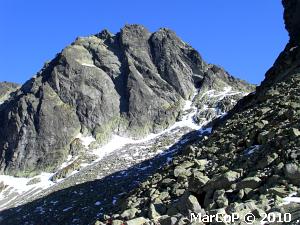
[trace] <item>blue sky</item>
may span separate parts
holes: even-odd
[[[87,0],[83,1],[59,0],[45,0],[41,1],[27,0],[0,0],[0,41],[1,45],[0,58],[0,82],[5,80],[22,83],[34,75],[42,66],[44,62],[51,59],[67,45],[71,43],[77,36],[85,36],[96,33],[105,28],[115,33],[126,24],[136,23],[145,25],[150,31],[154,31],[161,27],[167,27],[173,29],[184,41],[196,48],[207,62],[217,64],[223,67],[233,75],[254,83],[260,83],[264,77],[265,72],[273,63],[278,55],[283,49],[288,40],[288,36],[284,28],[282,16],[283,11],[280,0],[225,0],[190,0],[186,1],[172,0],[151,0],[146,1],[136,0]]]

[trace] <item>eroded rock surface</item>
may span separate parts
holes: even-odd
[[[79,38],[60,53],[39,72],[36,77],[26,82],[11,99],[3,104],[0,109],[0,173],[22,176],[32,176],[42,171],[53,171],[65,160],[71,151],[70,145],[80,132],[86,135],[93,135],[96,139],[98,144],[102,144],[109,140],[112,134],[117,134],[134,138],[140,138],[150,133],[156,133],[174,124],[176,120],[180,119],[185,100],[190,100],[198,88],[201,93],[213,88],[218,90],[228,87],[237,92],[252,92],[253,86],[232,77],[223,70],[215,66],[206,64],[197,51],[179,39],[173,31],[166,29],[161,29],[154,33],[150,33],[145,27],[138,25],[127,25],[118,33],[114,35],[106,30],[93,36]]]
[[[15,91],[20,87],[18,84],[9,82],[0,82],[0,104],[1,104],[6,100],[9,98],[10,93],[14,92]]]

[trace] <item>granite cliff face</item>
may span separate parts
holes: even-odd
[[[36,77],[28,81],[7,101],[0,107],[0,173],[32,176],[40,171],[51,171],[58,167],[67,157],[70,153],[70,145],[79,133],[86,135],[92,135],[97,140],[95,145],[105,143],[114,134],[136,138],[140,138],[150,133],[156,133],[168,127],[181,118],[182,109],[185,100],[191,100],[196,92],[200,95],[211,89],[222,90],[227,87],[231,87],[234,92],[252,92],[253,86],[234,78],[219,67],[206,64],[194,49],[182,41],[171,31],[167,29],[162,29],[152,34],[144,27],[137,25],[127,25],[118,33],[114,35],[105,30],[93,36],[79,38],[60,53],[39,72]],[[199,103],[199,107],[204,106]]]

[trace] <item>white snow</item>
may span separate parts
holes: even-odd
[[[118,199],[119,198],[113,197],[112,204],[115,205]]]
[[[78,159],[78,156],[77,156],[73,158],[72,155],[68,155],[68,156],[65,162],[61,164],[62,165],[58,168],[60,169],[64,168],[69,165],[71,164]]]
[[[121,148],[127,144],[131,143],[135,143],[133,142],[135,141],[129,138],[122,137],[118,135],[113,135],[110,141],[105,145],[93,151],[94,154],[98,156],[98,157],[97,161],[101,160],[104,156],[120,148]]]
[[[192,108],[192,104],[193,102],[189,100],[186,100],[185,104],[183,108],[183,111],[186,111]]]
[[[98,201],[97,202],[96,201],[94,205],[98,206],[102,204],[100,203],[102,202]]]
[[[81,63],[81,65],[91,67],[97,67],[93,64],[87,63]]]
[[[94,151],[93,153],[98,156],[98,157],[97,161],[101,160],[103,157],[112,152],[123,147],[128,144],[137,144],[146,142],[164,134],[171,131],[176,128],[181,127],[189,127],[195,130],[199,130],[203,127],[202,126],[195,123],[193,118],[197,111],[197,108],[194,106],[192,106],[192,101],[188,100],[187,100],[183,109],[183,111],[191,111],[183,117],[181,121],[177,122],[170,127],[161,132],[156,134],[152,133],[150,134],[146,137],[142,139],[136,140],[129,138],[124,137],[117,135],[113,135],[110,141],[105,145],[95,150]],[[195,97],[197,93],[193,96],[193,98]]]
[[[0,200],[10,199],[4,203],[0,205],[0,209],[4,209],[7,205],[13,201],[17,200],[18,196],[21,195],[30,194],[31,196],[39,193],[43,190],[48,188],[54,184],[50,179],[53,175],[53,173],[41,173],[41,174],[32,178],[24,178],[14,177],[6,175],[0,175],[0,184],[2,181],[4,185],[7,186],[5,189],[0,192]],[[33,179],[40,179],[40,182],[33,184],[28,185],[28,182]],[[16,196],[13,199],[12,196]]]
[[[75,137],[79,139],[80,139],[81,142],[87,149],[88,147],[92,142],[96,141],[94,137],[90,135],[91,136],[85,136],[81,133],[80,133]]]
[[[52,173],[41,173],[41,174],[32,178],[22,178],[14,177],[6,175],[0,175],[0,182],[3,182],[5,186],[6,185],[13,188],[14,191],[19,193],[20,194],[21,194],[30,190],[34,188],[34,189],[41,188],[43,189],[48,187],[52,185],[54,183],[48,179],[54,174]],[[42,180],[36,184],[33,184],[29,185],[26,183],[35,178]],[[3,190],[0,194],[0,200],[1,198],[1,193],[5,192]]]
[[[290,52],[292,52],[299,47],[297,46],[293,46],[295,47],[290,48]]]
[[[252,146],[248,148],[244,151],[246,155],[250,155],[254,153],[255,151],[259,150],[260,146],[261,145],[255,145],[253,146]]]
[[[202,96],[203,98],[206,94],[209,97],[213,98],[217,98],[218,96],[218,100],[222,100],[223,99],[227,96],[237,95],[238,94],[242,94],[242,92],[232,91],[232,87],[231,87],[227,86],[229,87],[224,87],[223,91],[219,92],[213,89],[205,92]]]
[[[69,211],[69,210],[73,208],[74,207],[69,207],[64,209],[63,208],[63,212]]]
[[[300,203],[300,197],[293,197],[298,194],[295,192],[293,193],[292,193],[287,197],[283,198],[283,203],[280,205],[287,205],[291,203]]]
[[[211,134],[212,128],[207,128],[203,129],[204,125],[210,121],[206,121],[201,124],[195,123],[194,118],[196,114],[198,109],[193,105],[193,101],[198,93],[198,89],[193,95],[191,100],[186,100],[184,105],[183,110],[186,114],[183,116],[182,120],[177,122],[170,127],[161,132],[156,134],[152,133],[146,137],[142,139],[136,140],[130,138],[124,137],[117,135],[113,135],[110,141],[105,145],[93,151],[94,154],[98,156],[97,162],[103,158],[103,157],[115,151],[116,150],[121,148],[128,144],[137,144],[146,142],[155,138],[171,131],[176,128],[181,127],[188,127],[194,130],[198,130],[200,134],[207,132]],[[224,98],[225,96],[238,94],[240,92],[234,92],[231,87],[225,87],[223,92],[219,92],[214,94],[215,90],[208,91],[203,95],[207,94],[211,97],[219,97],[220,100]],[[92,136],[84,137],[81,133],[77,136],[86,147],[95,140]],[[204,104],[202,110],[207,110],[208,106]],[[219,116],[224,116],[225,114],[224,112]]]

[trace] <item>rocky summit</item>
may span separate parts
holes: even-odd
[[[254,86],[233,77],[216,65],[206,63],[193,48],[178,38],[174,32],[164,28],[152,34],[141,25],[126,25],[117,35],[105,30],[93,36],[80,38],[64,49],[33,78],[20,87],[1,83],[0,128],[0,224],[10,225],[19,224],[42,224],[107,225],[199,225],[206,224],[194,214],[211,217],[217,215],[239,215],[234,221],[211,221],[207,224],[239,225],[248,224],[244,217],[250,213],[255,217],[251,224],[300,224],[300,210],[300,63],[299,37],[300,19],[300,0],[283,0],[285,25],[290,37],[289,43],[254,92]]]
[[[145,27],[138,25],[126,25],[120,32],[114,35],[106,30],[93,36],[78,38],[41,69],[36,76],[25,83],[13,96],[3,103],[0,109],[0,173],[18,176],[33,176],[42,171],[53,172],[65,161],[70,153],[78,154],[70,148],[78,135],[91,136],[95,138],[94,147],[105,143],[115,134],[136,139],[141,138],[151,133],[157,133],[169,127],[181,118],[186,99],[191,101],[195,94],[200,97],[209,90],[222,91],[226,88],[241,94],[235,100],[241,98],[243,94],[253,90],[253,86],[235,78],[219,67],[205,63],[198,52],[178,38],[173,31],[164,28],[151,34]],[[199,113],[198,117],[200,122],[202,116]],[[205,105],[198,103],[200,108]]]

